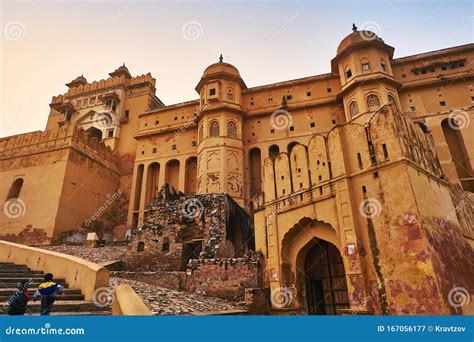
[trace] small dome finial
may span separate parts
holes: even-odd
[[[358,28],[357,27],[354,22],[352,26],[352,31],[355,32],[356,32]]]
[[[220,54],[219,61],[221,64],[223,62],[223,58],[222,54]]]

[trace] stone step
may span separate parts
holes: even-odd
[[[30,271],[32,270],[24,265],[11,265],[13,266],[7,265],[2,265],[4,266],[0,266],[0,271],[9,271],[13,270],[24,271]]]
[[[17,282],[20,280],[22,280],[23,278],[13,277],[8,276],[6,277],[1,277],[0,275],[0,283],[13,281]],[[42,282],[44,281],[44,277],[36,275],[32,276],[34,277],[29,277],[25,278],[24,279],[29,279],[33,281],[31,282]],[[53,279],[53,282],[60,282],[58,283],[64,282],[64,279],[63,278],[59,278],[57,279]]]
[[[31,271],[19,272],[16,270],[11,270],[9,271],[0,271],[0,277],[14,277],[20,279],[27,279],[31,277],[44,276],[44,273],[40,272]]]
[[[66,313],[75,312],[97,312],[109,310],[109,307],[100,307],[96,306],[93,302],[89,302],[81,300],[63,300],[57,299],[54,304],[52,311],[55,312],[62,312]],[[40,312],[41,301],[39,300],[35,302],[29,301],[27,308],[27,312],[34,312],[32,313]],[[0,302],[0,307],[8,306],[8,302]]]
[[[17,287],[18,283],[18,279],[12,280],[8,280],[8,281],[0,279],[0,288],[6,288]],[[30,283],[30,288],[36,288],[44,281],[40,280],[41,281],[34,280],[34,281]],[[65,280],[60,280],[62,281],[58,281],[59,284],[66,288],[68,287],[68,284],[63,281]]]
[[[80,294],[82,293],[76,294],[64,294],[60,296],[61,300],[69,300],[67,301],[74,300],[84,300],[84,295]],[[7,302],[16,292],[17,291],[12,291],[11,294],[7,295],[0,295],[0,302]],[[33,297],[33,293],[29,293],[31,298]]]
[[[17,292],[17,288],[13,287],[9,287],[11,288],[0,288],[0,296],[10,296]],[[65,289],[64,291],[64,295],[70,295],[77,294],[81,294],[81,290],[69,289]],[[35,291],[35,289],[30,289],[28,293],[32,296]]]

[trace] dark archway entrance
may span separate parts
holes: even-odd
[[[315,238],[314,245],[308,252],[305,259],[305,269],[306,291],[308,314],[313,315],[338,315],[340,309],[348,309],[350,306],[345,272],[342,258],[337,248],[331,243]]]
[[[86,131],[93,137],[96,137],[100,142],[102,139],[102,131],[95,127],[91,127]]]

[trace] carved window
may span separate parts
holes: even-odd
[[[227,124],[227,136],[233,138],[237,138],[237,126],[235,122],[233,121],[229,121]]]
[[[220,130],[218,121],[212,121],[209,126],[209,136],[212,137],[216,137],[220,135]]]
[[[352,117],[356,116],[359,112],[359,110],[358,105],[356,101],[352,101],[349,105],[349,110],[351,117]]]
[[[370,94],[372,95],[367,96],[366,102],[368,111],[375,111],[379,109],[380,107],[380,100],[378,96],[374,94]]]

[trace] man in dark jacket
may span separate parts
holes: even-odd
[[[30,299],[28,292],[30,281],[28,280],[21,280],[18,285],[18,291],[8,300],[9,306],[8,315],[24,315],[27,308],[27,304]]]

